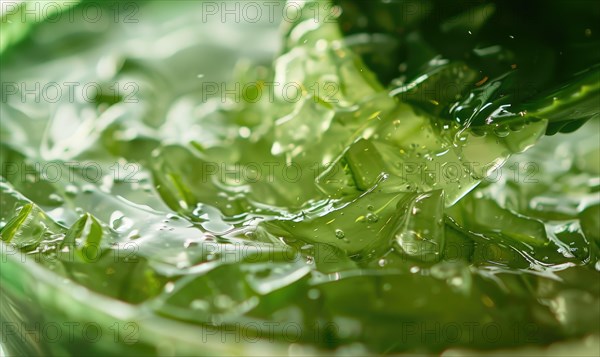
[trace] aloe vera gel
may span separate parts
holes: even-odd
[[[69,3],[52,13],[17,1],[2,11],[2,63],[0,229],[2,253],[0,315],[3,331],[2,350],[8,355],[125,355],[282,355],[418,353],[467,355],[497,352],[594,355],[600,347],[600,71],[600,7],[591,1],[526,2],[361,1],[357,0],[252,3],[196,1],[192,2]],[[89,21],[91,8],[104,15],[96,22]],[[59,338],[49,334],[49,326],[61,330]]]

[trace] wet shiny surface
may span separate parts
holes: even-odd
[[[286,23],[278,33],[276,21],[249,23],[197,22],[201,13],[196,2],[155,2],[141,6],[138,24],[41,24],[28,39],[3,56],[2,81],[18,83],[78,83],[77,88],[93,83],[112,95],[87,95],[76,88],[74,98],[64,95],[54,102],[13,95],[2,103],[2,138],[1,227],[3,246],[2,288],[6,290],[2,316],[6,320],[69,321],[89,318],[107,327],[114,321],[136,321],[136,342],[121,348],[142,353],[187,353],[201,346],[216,354],[297,353],[337,350],[341,355],[409,351],[463,353],[459,348],[486,349],[510,348],[590,337],[579,348],[594,348],[598,335],[600,182],[598,120],[592,120],[575,133],[544,136],[549,120],[532,118],[515,125],[478,129],[443,120],[398,97],[395,88],[384,88],[348,46],[335,22],[316,23],[311,17]],[[72,344],[38,344],[25,340],[6,349],[58,353],[91,345],[85,340]],[[26,295],[48,310],[44,318],[29,312]],[[223,330],[235,329],[237,336],[259,336],[223,344]],[[92,345],[101,353],[115,352],[110,341]],[[286,83],[302,89],[295,97],[281,89]],[[445,335],[450,325],[459,332],[453,339]],[[495,338],[488,336],[490,326],[502,332]],[[199,341],[197,331],[213,330]],[[425,331],[438,331],[424,341]]]

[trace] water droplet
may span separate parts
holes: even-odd
[[[241,138],[249,138],[251,134],[251,130],[247,127],[243,126],[239,128],[238,133]]]
[[[346,236],[345,235],[344,231],[340,229],[336,229],[335,231],[335,235],[338,239],[342,239]]]
[[[502,137],[507,137],[510,133],[508,126],[502,125],[504,126],[500,126],[494,129],[494,134],[499,137],[504,138]]]
[[[51,193],[48,198],[53,202],[56,203],[60,204],[64,203],[64,200],[60,196],[55,193]]]
[[[140,238],[141,236],[139,232],[140,231],[136,229],[131,231],[127,238],[132,240]]]
[[[119,232],[125,232],[129,230],[133,225],[134,224],[132,220],[128,219],[122,212],[117,210],[112,213],[109,220],[109,225],[110,223],[111,228]]]
[[[188,262],[182,261],[176,263],[176,267],[179,269],[183,269],[189,267],[189,266]]]
[[[320,291],[317,289],[313,289],[315,288],[308,290],[308,298],[312,300],[315,300],[319,298],[320,296]]]
[[[170,293],[174,291],[174,287],[175,287],[173,282],[169,282],[165,284],[164,288],[165,292]]]
[[[378,265],[381,267],[383,267],[387,264],[387,260],[385,258],[381,258],[378,262]]]
[[[190,239],[189,239],[184,242],[184,247],[187,248],[194,247],[198,245],[198,242]]]
[[[366,217],[367,221],[373,223],[378,222],[379,218],[376,214],[372,213],[370,213],[366,215]]]
[[[86,194],[90,194],[94,192],[95,190],[94,186],[90,184],[87,184],[82,187],[82,192]]]
[[[460,286],[463,282],[463,278],[458,276],[450,279],[449,283],[451,284],[449,285]]]
[[[68,184],[70,185],[65,186],[65,193],[70,196],[75,196],[78,194],[79,190],[75,185],[72,185]]]
[[[221,294],[217,296],[216,296],[214,300],[214,303],[217,308],[224,310],[226,310],[232,307],[234,303],[232,299],[229,296]]]
[[[190,305],[191,308],[197,310],[208,310],[209,308],[209,303],[204,300],[198,299],[196,299],[192,301]]]

